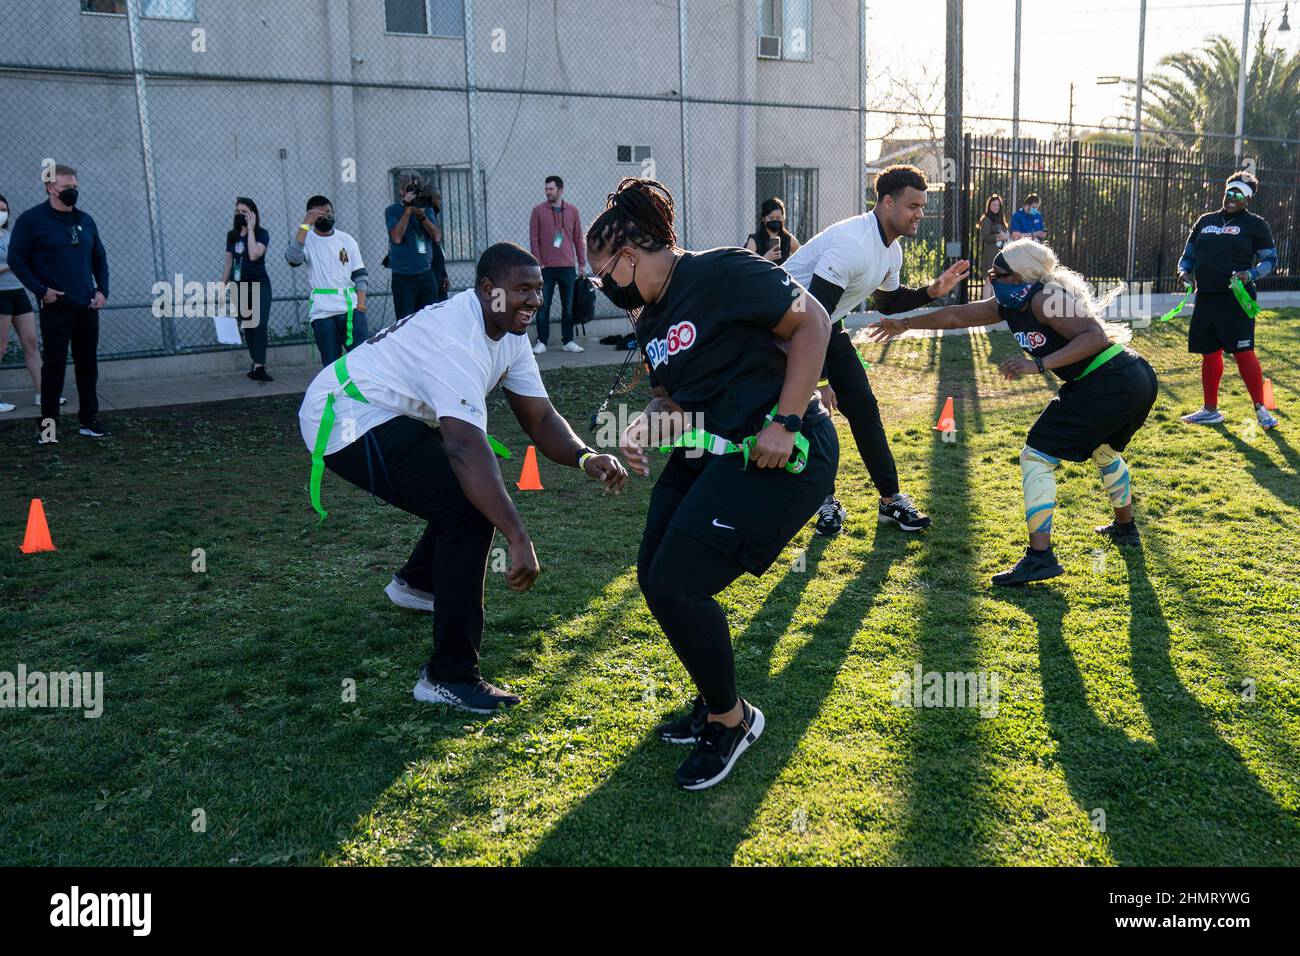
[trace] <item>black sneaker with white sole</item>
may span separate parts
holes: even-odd
[[[489,715],[496,713],[499,709],[516,705],[522,701],[520,697],[496,687],[481,678],[475,683],[446,682],[428,679],[427,665],[420,668],[420,678],[413,690],[413,696],[417,701],[447,705],[476,714]]]
[[[1117,545],[1126,546],[1136,546],[1141,544],[1141,539],[1135,522],[1130,521],[1127,525],[1116,522],[1093,529],[1096,533],[1108,538]]]
[[[716,721],[706,722],[691,754],[676,770],[676,782],[684,789],[695,791],[710,788],[725,779],[739,757],[762,734],[765,724],[764,716],[759,709],[742,700],[742,719],[736,727],[728,727]]]
[[[708,708],[702,697],[697,695],[692,703],[690,711],[674,719],[661,724],[656,729],[656,733],[660,740],[674,744],[695,744],[707,721]]]
[[[878,522],[883,523],[894,523],[902,530],[912,532],[923,530],[930,526],[932,519],[917,510],[911,498],[906,494],[899,492],[886,502],[880,503]]]
[[[829,495],[818,510],[814,530],[816,534],[823,536],[835,536],[841,531],[847,515],[846,511],[834,495]]]
[[[79,430],[81,436],[97,438],[105,437],[110,434],[103,424],[97,419],[88,424],[82,424]]]
[[[992,583],[1002,586],[1020,586],[1030,582],[1048,579],[1064,574],[1064,570],[1057,560],[1052,550],[1038,551],[1027,547],[1025,554],[1013,568],[992,577]]]

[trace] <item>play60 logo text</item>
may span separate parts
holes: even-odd
[[[683,321],[671,327],[665,338],[652,340],[647,347],[647,353],[653,368],[657,368],[667,361],[669,357],[690,348],[696,340],[696,328],[691,321]]]
[[[1021,348],[1030,351],[1041,347],[1046,344],[1046,337],[1043,333],[1035,331],[1029,332],[1024,332],[1016,331],[1014,336]]]

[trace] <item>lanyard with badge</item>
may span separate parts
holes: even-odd
[[[422,256],[425,255],[428,249],[426,242],[426,238],[422,222],[416,225],[415,234],[415,238],[417,253]]]
[[[562,247],[564,238],[563,219],[563,200],[559,208],[552,206],[551,209],[556,226],[552,242],[553,247],[558,249]]]

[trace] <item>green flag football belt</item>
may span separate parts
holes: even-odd
[[[322,506],[320,490],[324,471],[324,458],[335,421],[335,404],[336,390],[332,389],[328,392],[312,452],[309,486],[312,506],[320,517],[318,524],[327,518],[327,513]],[[349,397],[358,402],[369,404],[352,379],[347,369],[347,356],[343,355],[332,364],[341,389]],[[511,459],[511,454],[505,446],[491,435],[487,435],[489,445],[497,456],[504,459]]]
[[[1170,310],[1161,316],[1160,321],[1165,322],[1169,321],[1179,316],[1182,312],[1187,303],[1191,298],[1193,294],[1193,287],[1187,284],[1185,296]]]
[[[345,347],[352,348],[353,338],[354,288],[345,288],[343,289],[313,289],[311,293],[313,297],[319,294],[340,294],[344,297],[346,305],[346,332]]]
[[[1234,276],[1230,283],[1230,288],[1238,303],[1248,317],[1254,319],[1260,310],[1258,303],[1251,297],[1240,277]]]
[[[743,467],[747,468],[748,462],[757,438],[757,434],[749,436],[738,443],[700,428],[695,428],[687,431],[669,445],[659,447],[659,452],[668,453],[677,448],[689,448],[700,449],[709,454],[718,455],[741,453],[743,457]],[[802,433],[794,433],[794,451],[790,461],[784,466],[785,470],[793,474],[799,474],[806,468],[810,448],[808,440]],[[775,406],[766,417],[766,421],[770,423],[779,406]]]
[[[1093,358],[1091,362],[1079,376],[1077,376],[1076,381],[1082,379],[1117,355],[1123,352],[1125,348],[1121,343],[1113,343],[1106,349]]]

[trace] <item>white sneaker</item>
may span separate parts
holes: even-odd
[[[41,404],[41,397],[39,393],[35,393],[34,406],[39,407]],[[66,404],[66,398],[61,396],[59,400],[59,404],[62,405]]]
[[[400,607],[420,611],[432,612],[434,608],[434,597],[433,593],[412,587],[399,579],[395,576],[385,588],[385,592],[392,602]]]
[[[1181,416],[1181,422],[1189,424],[1200,424],[1209,425],[1222,423],[1225,420],[1223,414],[1218,410],[1209,410],[1203,407],[1196,412]]]
[[[1265,429],[1271,429],[1277,427],[1279,422],[1264,405],[1260,404],[1255,406],[1258,423]]]
[[[573,353],[580,353],[585,351],[585,349],[572,340],[563,344],[563,351]]]
[[[0,413],[10,412],[16,409],[16,405],[0,401]]]
[[[547,350],[547,346],[542,341],[537,341],[532,348],[533,354],[544,354]]]

